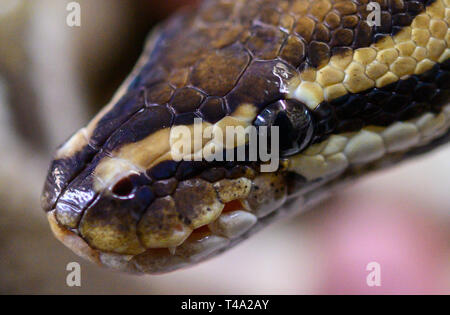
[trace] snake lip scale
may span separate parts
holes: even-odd
[[[77,254],[105,267],[133,273],[163,273],[190,266],[225,251],[283,215],[305,210],[337,190],[345,183],[379,169],[396,164],[448,143],[450,136],[450,29],[450,0],[379,0],[379,26],[368,23],[368,0],[205,0],[197,6],[181,10],[153,31],[136,66],[111,101],[83,128],[57,149],[45,182],[42,203],[55,236]],[[231,142],[218,135],[229,127],[280,127],[280,166],[273,172],[261,172],[262,160],[210,161],[206,158],[193,160],[187,158],[238,149],[249,141],[237,131]],[[202,133],[201,146],[194,146],[177,132],[181,128],[214,132]],[[190,148],[182,160],[174,159],[173,148],[182,145]]]

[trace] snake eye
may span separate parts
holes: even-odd
[[[298,153],[308,146],[312,139],[314,130],[312,117],[308,109],[303,103],[293,100],[280,100],[279,102],[273,103],[265,108],[256,119],[254,123],[255,127],[264,126],[270,127],[275,126],[279,127],[279,131],[280,137],[279,141],[280,145],[280,153],[282,157],[286,157],[294,155]]]
[[[117,183],[114,186],[112,190],[113,194],[120,198],[126,197],[132,194],[132,193],[134,189],[134,184],[130,177],[128,177],[121,180]]]
[[[118,181],[112,188],[112,192],[115,197],[119,199],[130,199],[134,197],[136,190],[140,187],[144,185],[148,185],[149,183],[145,176],[140,175],[136,174],[132,174]]]

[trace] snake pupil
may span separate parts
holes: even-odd
[[[285,112],[279,112],[277,116],[273,125],[280,128],[280,142],[280,152],[284,152],[292,149],[292,146],[296,146],[296,142],[292,140],[297,138],[297,133]]]
[[[113,194],[119,197],[126,197],[132,194],[132,193],[134,189],[134,185],[130,177],[128,177],[121,180],[116,184],[114,186],[112,190]]]

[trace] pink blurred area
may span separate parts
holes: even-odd
[[[323,213],[317,227],[318,238],[316,244],[322,254],[322,277],[319,292],[337,294],[353,293],[368,294],[450,294],[450,198],[448,188],[450,184],[450,151],[447,147],[392,169],[386,170],[356,183],[351,188],[344,192],[336,202],[329,203],[327,214]],[[369,273],[366,269],[368,262],[379,262],[381,269],[381,287],[369,287],[366,283],[366,278]]]
[[[320,292],[330,294],[394,294],[398,293],[407,294],[450,293],[450,286],[448,280],[449,248],[448,244],[449,234],[448,227],[438,221],[438,217],[428,215],[426,205],[422,205],[411,198],[405,201],[402,195],[400,200],[390,194],[381,198],[374,196],[347,196],[338,202],[334,212],[327,216],[319,229],[320,237],[318,244],[323,252],[323,271]],[[371,270],[367,271],[366,266],[371,262],[377,262],[380,267],[380,286],[371,287],[367,284],[366,279]]]

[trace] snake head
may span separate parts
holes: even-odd
[[[394,1],[388,6],[381,6],[384,25],[375,27],[366,22],[368,13],[363,2],[326,0],[302,2],[245,0],[232,2],[206,0],[200,7],[175,15],[150,38],[145,52],[128,79],[110,103],[84,128],[79,131],[57,150],[46,181],[42,201],[54,233],[63,243],[79,254],[103,266],[136,273],[161,273],[191,265],[224,251],[292,209],[306,209],[329,193],[337,184],[428,150],[448,141],[450,123],[448,21],[444,20],[449,1]]]
[[[259,159],[225,160],[229,151],[235,152],[237,148],[248,149],[248,137],[243,136],[244,142],[239,146],[236,139],[230,143],[219,131],[234,126],[253,126],[259,139],[259,128],[264,127],[278,127],[283,124],[281,138],[283,136],[282,153],[300,151],[312,140],[313,123],[305,106],[295,101],[278,101],[268,105],[258,113],[256,107],[244,106],[216,122],[203,120],[192,125],[175,124],[177,113],[166,106],[148,105],[141,98],[141,94],[128,91],[121,99],[73,136],[58,150],[50,168],[42,199],[55,235],[65,244],[81,255],[102,265],[117,267],[133,272],[164,272],[197,262],[218,253],[246,235],[262,226],[262,222],[272,219],[271,214],[286,202],[288,195],[288,178],[285,171],[286,161],[277,157],[277,168],[270,172],[261,172],[262,163]],[[224,155],[222,160],[210,160],[205,157],[199,161],[187,159],[175,160],[175,148],[197,137],[189,133],[197,128],[202,131],[200,151],[205,152],[212,145]],[[120,122],[111,135],[104,132],[118,117]],[[189,142],[187,155],[195,155],[195,146]],[[139,101],[143,108],[131,113]],[[243,128],[232,133],[233,140],[237,135]],[[120,116],[131,112],[126,120]],[[207,137],[207,128],[212,128]]]

